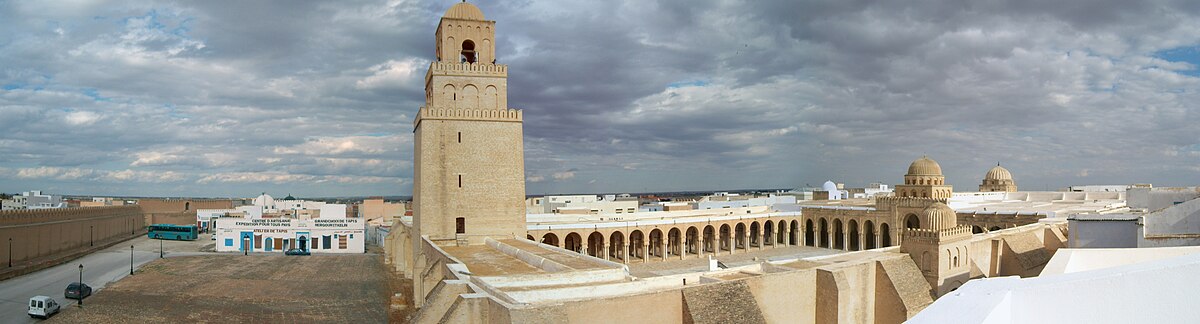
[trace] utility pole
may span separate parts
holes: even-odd
[[[134,245],[131,245],[131,262],[130,275],[133,275],[134,273]]]

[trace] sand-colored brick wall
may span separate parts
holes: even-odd
[[[32,259],[76,252],[115,239],[124,238],[144,231],[145,226],[141,211],[137,206],[109,206],[101,207],[0,211],[0,245],[8,245],[11,238],[11,256],[7,246],[0,246],[0,266],[6,266],[10,256],[15,264]]]

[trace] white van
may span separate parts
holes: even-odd
[[[46,296],[36,296],[29,299],[28,315],[35,318],[48,318],[60,311],[60,306],[53,298]]]

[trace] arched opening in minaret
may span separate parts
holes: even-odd
[[[911,229],[916,228],[920,228],[920,222],[918,216],[914,214],[908,214],[905,219],[905,228]]]
[[[462,49],[461,56],[462,62],[472,63],[476,63],[476,58],[475,45],[473,41],[469,40],[465,40],[462,44]]]

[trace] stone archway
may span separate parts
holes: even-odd
[[[845,250],[845,244],[845,240],[843,223],[841,219],[834,219],[833,224],[833,249]]]
[[[865,249],[873,249],[877,248],[876,234],[873,222],[869,220],[864,222]]]
[[[719,240],[718,244],[721,251],[732,251],[731,241],[732,237],[731,229],[728,224],[722,224],[720,227]]]
[[[667,242],[668,248],[666,252],[666,256],[677,256],[681,255],[682,251],[682,235],[681,231],[677,228],[671,228],[668,232],[668,238]]]
[[[541,243],[558,247],[559,245],[559,240],[557,236],[553,233],[545,233],[542,238]]]
[[[706,253],[712,253],[716,252],[717,245],[716,238],[716,232],[715,228],[711,225],[705,225],[703,233],[703,251]]]
[[[589,235],[587,242],[587,247],[586,251],[588,255],[599,258],[604,258],[604,235],[598,232],[594,232]]]
[[[824,248],[829,248],[829,227],[826,220],[822,217],[819,221],[819,229],[820,233],[818,245]]]
[[[849,242],[848,246],[848,250],[853,251],[857,251],[861,249],[859,237],[860,237],[858,226],[858,222],[852,219],[848,222]]]
[[[658,229],[654,229],[650,231],[648,236],[649,246],[649,256],[660,257],[660,258],[664,256],[663,246],[664,242],[663,234],[662,230]]]
[[[762,244],[765,246],[774,246],[775,244],[774,225],[772,221],[768,220],[769,221],[764,222],[763,229],[763,237]]]
[[[880,247],[888,247],[892,245],[892,243],[889,225],[886,223],[880,223],[880,231],[881,243]]]
[[[905,220],[904,224],[906,229],[910,229],[921,228],[920,220],[918,216],[911,213],[905,216]]]
[[[685,252],[693,255],[700,254],[699,230],[694,226],[687,229],[685,234]]]
[[[759,223],[755,221],[750,223],[750,230],[748,238],[750,247],[761,247],[762,244],[760,236],[760,228]]]
[[[804,230],[805,236],[804,240],[806,246],[815,246],[815,242],[816,238],[814,234],[815,229],[814,228],[813,222],[810,218],[805,221],[805,226]]]
[[[639,230],[635,230],[629,234],[629,249],[628,254],[631,260],[634,259],[640,259],[644,261],[646,257],[644,248],[646,244],[645,238],[643,232]]]
[[[571,232],[565,237],[564,244],[563,248],[575,252],[582,253],[582,238],[579,233]]]
[[[610,235],[609,242],[609,250],[608,252],[611,258],[623,260],[628,260],[625,252],[625,241],[623,233],[616,231]]]
[[[746,227],[744,223],[737,223],[735,227],[734,239],[735,241],[735,247],[739,249],[747,249],[746,234]]]

